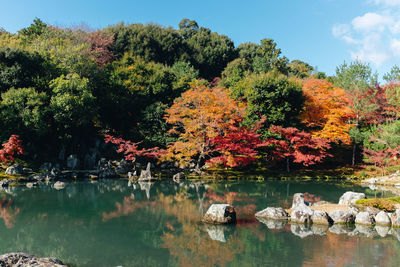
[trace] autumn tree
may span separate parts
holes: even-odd
[[[184,166],[195,160],[199,169],[201,162],[212,152],[212,140],[223,133],[229,124],[231,119],[243,113],[243,106],[230,98],[228,92],[222,88],[209,88],[199,85],[183,93],[181,97],[175,100],[174,104],[170,108],[166,110],[166,122],[174,126],[169,133],[177,135],[178,139],[177,141],[169,145],[164,159],[177,161]]]
[[[305,166],[312,165],[321,162],[325,157],[331,156],[327,151],[330,147],[328,141],[322,138],[316,137],[312,137],[310,134],[293,127],[284,128],[279,126],[271,126],[269,130],[272,133],[276,136],[269,137],[266,141],[267,144],[271,146],[270,156],[271,156],[273,160],[286,160],[287,171],[290,172],[290,162],[299,163]]]
[[[18,135],[11,135],[8,141],[2,144],[2,149],[0,149],[0,162],[4,163],[6,165],[10,162],[14,162],[15,160],[15,156],[24,154],[24,150],[22,145],[22,141],[20,140]]]
[[[343,89],[335,87],[334,85],[326,80],[320,79],[311,79],[306,81],[303,87],[303,94],[305,99],[303,111],[300,115],[302,122],[310,129],[313,136],[325,138],[332,142],[350,144],[351,141],[348,132],[353,125],[349,122],[353,115],[352,111],[348,105],[349,101]]]

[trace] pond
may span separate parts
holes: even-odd
[[[328,181],[240,181],[202,182],[184,181],[178,184],[171,181],[162,181],[154,183],[130,183],[126,180],[103,180],[98,182],[82,181],[67,184],[66,188],[58,190],[44,184],[36,188],[16,187],[0,191],[0,254],[22,251],[43,257],[53,257],[73,266],[400,266],[400,229],[364,231],[359,229],[330,229],[322,227],[313,227],[257,221],[253,216],[255,212],[270,206],[290,207],[294,192],[307,192],[307,198],[313,201],[323,200],[336,202],[343,193],[350,190],[377,195],[383,194],[367,189]],[[239,220],[236,226],[213,226],[200,223],[201,216],[212,203],[233,203]]]

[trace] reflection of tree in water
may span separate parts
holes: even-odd
[[[128,197],[124,197],[124,199],[122,203],[118,202],[115,203],[116,209],[115,211],[107,212],[109,213],[103,212],[102,217],[103,222],[107,221],[111,219],[116,218],[123,216],[126,216],[133,213],[139,208],[143,208],[151,206],[153,206],[157,203],[153,202],[147,201],[137,201],[139,202],[134,201],[134,196],[132,195]]]
[[[4,221],[5,225],[7,228],[11,228],[14,227],[14,224],[16,216],[20,213],[20,208],[17,208],[13,209],[12,204],[13,202],[11,198],[7,199],[6,198],[4,195],[3,197],[0,201],[0,219],[1,217]]]

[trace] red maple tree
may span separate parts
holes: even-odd
[[[0,149],[0,161],[4,163],[6,165],[10,162],[14,162],[15,160],[15,156],[18,155],[22,155],[24,154],[24,150],[22,146],[22,142],[19,138],[19,135],[11,135],[8,141],[2,144],[3,149]]]
[[[393,148],[381,149],[377,151],[371,149],[365,148],[363,150],[363,154],[366,158],[367,162],[375,164],[375,166],[380,167],[382,171],[382,175],[386,174],[385,173],[385,168],[399,164],[398,163],[398,156],[400,155],[400,151],[399,148]]]

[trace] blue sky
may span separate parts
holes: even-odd
[[[30,25],[34,18],[38,17],[49,24],[66,27],[84,23],[95,29],[122,22],[129,23],[155,23],[176,28],[182,18],[195,19],[199,25],[228,36],[238,45],[244,42],[257,42],[264,38],[273,38],[286,56],[290,59],[299,59],[319,68],[318,70],[333,74],[336,67],[344,61],[359,59],[367,62],[382,75],[400,61],[400,0],[282,0],[278,1],[264,0],[229,0],[206,0],[200,1],[166,0],[129,1],[117,0],[111,1],[99,0],[95,1],[59,0],[0,0],[0,26],[8,31],[13,32]]]

